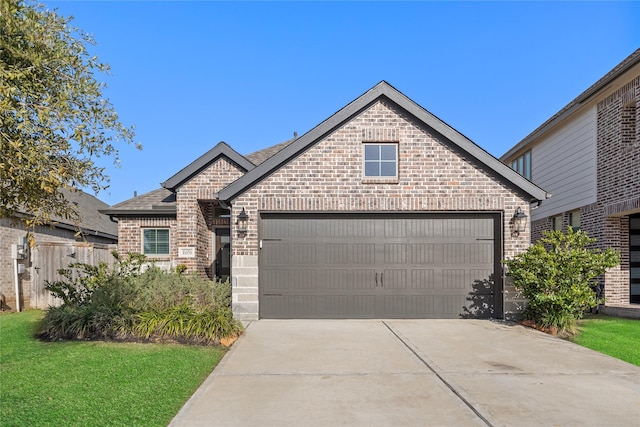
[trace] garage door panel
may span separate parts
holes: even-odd
[[[434,220],[416,219],[411,219],[407,221],[407,225],[409,229],[408,235],[414,237],[412,238],[432,237],[434,236]]]
[[[353,265],[359,264],[360,265],[370,265],[375,264],[375,257],[376,245],[372,243],[367,244],[361,243],[355,243],[351,245],[350,258],[350,263]]]
[[[325,245],[325,263],[333,265],[348,264],[350,263],[350,258],[349,253],[351,249],[348,243],[341,243],[331,244],[329,243]]]
[[[357,265],[370,265],[375,263],[375,253],[376,249],[375,244],[368,244],[348,243],[345,242],[341,243],[328,243],[324,244],[324,263],[332,265],[339,265],[343,264],[352,266]],[[318,244],[320,250],[322,244]]]
[[[385,313],[385,317],[392,318],[429,318],[434,312],[434,306],[435,302],[433,296],[421,295],[408,295],[404,296],[390,296],[380,301],[381,306],[379,310]]]
[[[465,269],[448,269],[442,271],[442,289],[450,290],[457,289],[465,290],[467,288],[466,271]]]
[[[275,318],[446,318],[495,316],[502,284],[492,281],[498,271],[500,216],[495,214],[397,215],[393,218],[374,215],[329,214],[325,215],[285,214],[279,219],[273,214],[264,216],[261,222],[261,237],[269,237],[261,242],[260,265],[260,317]]]
[[[380,274],[378,279],[379,281],[378,285],[381,289],[380,288],[380,292],[385,294],[394,293],[405,290],[405,289],[409,289],[408,271],[405,269],[385,269],[382,274]]]
[[[316,295],[288,295],[290,296],[272,297],[266,297],[260,302],[265,304],[268,308],[267,312],[262,312],[263,317],[291,318],[333,318],[337,317],[362,318],[373,318],[376,310],[375,303],[377,297],[369,295],[354,296],[352,295],[326,295],[322,296]]]
[[[411,269],[411,289],[434,289],[434,269]]]
[[[484,242],[482,243],[473,243],[467,246],[466,251],[466,262],[470,264],[489,264],[493,263],[494,251],[493,243],[488,243]]]
[[[270,265],[277,266],[314,265],[318,262],[317,247],[315,244],[305,244],[289,242],[284,244],[280,242],[276,243],[269,242],[267,251],[263,251],[264,262]]]
[[[405,264],[407,260],[407,244],[399,243],[390,243],[382,245],[383,250],[384,264]]]
[[[277,291],[286,291],[290,289],[290,284],[294,284],[299,289],[318,289],[318,282],[322,283],[322,280],[317,280],[316,276],[318,272],[313,269],[302,269],[298,270],[282,269],[274,269],[263,272],[264,276],[263,290],[266,292]]]

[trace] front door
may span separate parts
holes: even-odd
[[[215,228],[215,275],[217,279],[226,280],[230,277],[230,248],[231,244],[230,233],[230,228]]]

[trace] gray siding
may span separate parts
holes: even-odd
[[[544,201],[539,209],[532,211],[532,221],[537,220],[581,207],[596,202],[596,108],[592,108],[575,117],[560,129],[550,134],[532,148],[532,181],[553,194],[552,198]]]

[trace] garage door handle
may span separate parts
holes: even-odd
[[[383,278],[384,274],[382,272],[381,275],[381,287],[385,286],[384,285]]]
[[[375,276],[375,284],[377,288],[378,285],[378,274],[376,271]]]
[[[262,249],[264,240],[265,241],[282,241],[282,239],[270,238],[272,239],[266,238],[265,239],[261,239],[259,242],[259,249]]]

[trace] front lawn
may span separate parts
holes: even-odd
[[[640,320],[618,318],[602,315],[591,315],[578,322],[578,334],[571,339],[580,345],[628,362],[640,366]]]
[[[222,348],[210,346],[194,346],[167,344],[147,344],[80,341],[42,342],[34,338],[35,327],[44,314],[39,311],[0,315],[0,425],[5,426],[41,426],[45,425],[88,426],[166,426],[225,354]]]

